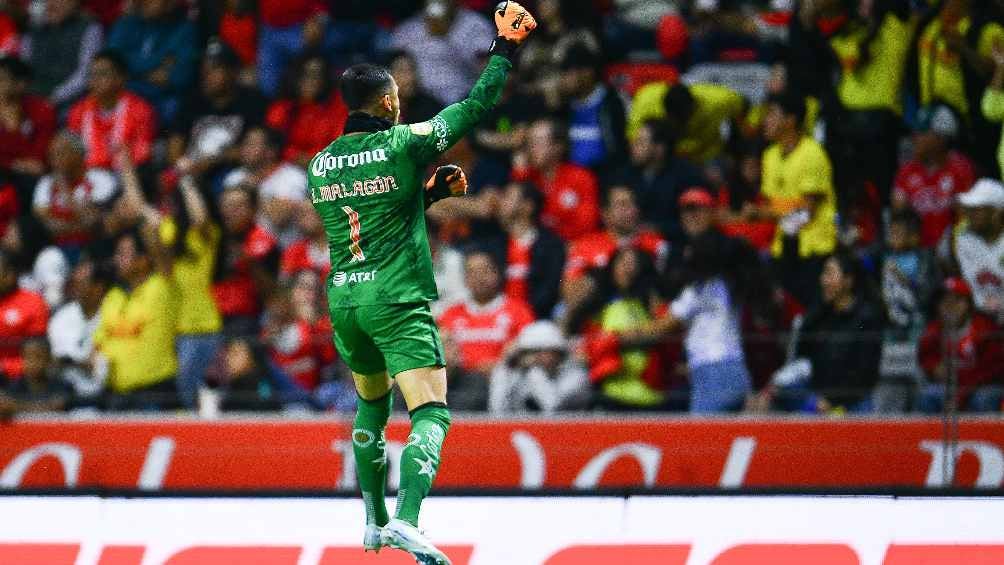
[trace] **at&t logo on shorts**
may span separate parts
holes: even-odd
[[[376,279],[377,270],[360,272],[348,274],[342,271],[335,272],[332,278],[332,286],[339,287],[349,284],[354,284],[370,282]]]

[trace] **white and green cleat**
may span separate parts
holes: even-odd
[[[393,519],[383,528],[382,544],[388,547],[404,550],[413,556],[419,565],[451,565],[450,560],[429,541],[418,528],[402,520]]]
[[[380,549],[386,545],[383,541],[383,529],[375,524],[367,524],[364,535],[363,547],[365,552],[373,551],[379,553]]]

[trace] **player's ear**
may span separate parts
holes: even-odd
[[[381,105],[388,113],[393,112],[393,102],[390,94],[385,94],[381,99]]]

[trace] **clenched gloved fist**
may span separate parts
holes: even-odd
[[[468,183],[466,175],[462,169],[457,165],[449,164],[437,168],[434,174],[425,184],[425,203],[426,207],[442,199],[454,196],[464,196],[467,192]]]
[[[511,59],[516,49],[537,26],[535,19],[526,9],[516,2],[507,0],[499,3],[494,11],[494,19],[499,33],[491,46],[490,53],[500,55]]]

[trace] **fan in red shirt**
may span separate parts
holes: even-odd
[[[82,137],[87,149],[86,165],[90,168],[113,168],[115,153],[122,147],[128,147],[133,162],[138,165],[146,163],[150,158],[156,130],[156,120],[153,108],[144,99],[124,89],[128,72],[125,61],[114,51],[105,51],[98,54],[92,62],[89,95],[72,107],[69,114],[68,127]]]
[[[949,149],[951,142],[958,133],[958,121],[947,106],[935,106],[922,109],[918,117],[917,128],[913,136],[913,158],[902,165],[895,178],[892,204],[894,208],[912,207],[922,218],[921,245],[928,248],[936,245],[945,230],[955,222],[955,201],[958,194],[968,191],[975,181],[975,175],[971,161],[959,152]]]
[[[312,390],[319,385],[322,369],[334,361],[336,357],[329,318],[318,312],[317,305],[322,303],[320,279],[313,272],[303,271],[295,277],[293,284],[277,293],[270,302],[267,311],[263,334],[263,342],[267,344],[271,360],[296,383],[306,390]]]
[[[310,271],[316,273],[321,280],[325,280],[330,270],[330,257],[327,238],[320,216],[312,209],[304,209],[299,213],[298,220],[299,227],[304,237],[287,247],[282,254],[280,266],[280,273],[283,278],[287,279],[302,271]]]
[[[28,66],[21,61],[12,57],[1,57],[0,62],[0,116],[4,116],[0,121],[0,168],[9,169],[20,173],[37,176],[44,172],[46,153],[56,128],[56,117],[52,106],[42,98],[25,93],[31,73]]]
[[[49,314],[48,308],[43,298],[38,294],[19,288],[17,283],[18,275],[8,256],[0,251],[0,369],[9,378],[17,378],[21,376],[23,367],[23,360],[21,356],[21,345],[24,340],[34,337],[45,336]]]
[[[253,191],[242,185],[237,185],[224,190],[220,197],[219,208],[223,219],[224,234],[217,266],[217,274],[213,289],[214,297],[225,322],[225,329],[247,330],[255,328],[255,318],[260,311],[263,297],[271,290],[278,265],[279,255],[275,238],[255,222],[256,200]]]
[[[605,267],[617,250],[623,247],[634,247],[650,255],[655,265],[662,265],[669,249],[668,243],[656,231],[640,228],[640,214],[635,195],[631,189],[625,186],[613,186],[608,190],[603,211],[603,222],[606,229],[583,237],[573,242],[569,252],[569,257],[565,272],[565,280],[575,279],[591,269]]]
[[[283,158],[304,167],[310,159],[337,137],[341,135],[348,113],[340,95],[331,83],[331,69],[326,59],[318,54],[313,54],[298,62],[294,74],[295,82],[289,85],[289,95],[273,103],[267,112],[266,123],[272,128],[283,133],[287,141],[283,151]]]
[[[1002,346],[1001,331],[990,318],[975,311],[971,290],[962,278],[953,277],[945,281],[943,294],[938,304],[938,318],[929,323],[919,343],[919,364],[931,382],[924,391],[920,400],[920,410],[930,413],[941,411],[944,400],[944,382],[952,370],[958,378],[958,400],[960,407],[976,411],[1001,411],[1001,396],[998,387],[986,385],[1001,385],[1004,377],[1004,346]]]
[[[497,261],[486,251],[473,251],[465,258],[465,280],[470,296],[465,300],[447,309],[439,319],[438,324],[459,349],[461,366],[467,371],[488,374],[503,357],[505,349],[518,335],[523,328],[534,321],[534,315],[529,305],[524,301],[511,298],[501,293],[501,278]]]
[[[570,163],[565,160],[567,145],[567,132],[551,119],[542,119],[534,122],[529,128],[526,158],[517,156],[512,175],[515,181],[530,181],[539,186],[544,194],[544,204],[542,212],[542,223],[566,241],[572,241],[590,233],[597,228],[599,221],[599,191],[595,175],[587,169]]]

